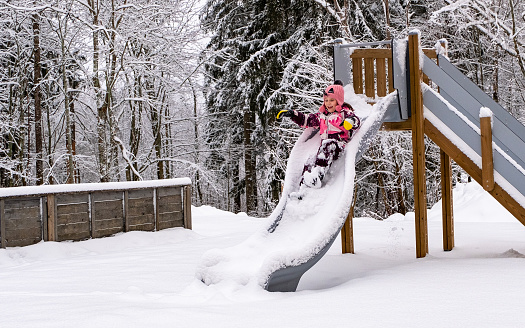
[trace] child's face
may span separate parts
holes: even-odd
[[[327,109],[329,113],[333,113],[336,109],[337,103],[336,99],[329,97],[325,97],[324,100],[324,104]]]

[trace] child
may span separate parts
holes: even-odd
[[[303,177],[300,183],[313,188],[320,188],[324,177],[326,173],[334,161],[338,159],[346,144],[351,138],[353,134],[360,126],[360,119],[355,115],[352,107],[348,104],[344,102],[344,91],[342,81],[336,80],[333,85],[328,86],[323,93],[324,98],[324,102],[317,113],[306,115],[295,110],[283,110],[277,116],[278,119],[280,115],[290,117],[294,122],[302,127],[318,127],[322,141],[315,158],[311,162],[307,162],[303,169]]]

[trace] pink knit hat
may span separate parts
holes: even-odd
[[[344,101],[344,91],[343,84],[340,80],[336,80],[333,85],[329,85],[325,90],[323,93],[323,99],[330,97],[336,100],[338,105],[336,109],[339,113],[341,110],[341,105],[343,105]],[[326,109],[323,103],[320,109],[320,110],[323,114],[326,110]]]

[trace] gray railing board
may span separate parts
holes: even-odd
[[[348,48],[344,47],[340,44],[334,44],[333,51],[334,51],[333,55],[334,75],[334,80],[340,80],[346,85],[351,82],[351,67],[350,52],[351,52]]]
[[[439,65],[452,79],[461,84],[461,86],[486,107],[490,108],[497,117],[515,134],[525,142],[525,126],[517,120],[506,110],[502,106],[496,102],[488,95],[469,79],[458,69],[454,65],[450,63],[446,57],[439,55]]]
[[[485,107],[494,106],[495,102],[489,103],[480,103],[477,98],[461,84],[451,78],[448,73],[425,56],[423,72],[435,83],[440,87],[440,91],[443,97],[471,121],[479,127],[479,112],[481,107]],[[506,122],[513,120],[519,125],[525,128],[507,112],[503,109],[504,113],[499,110],[493,111],[493,141],[514,160],[521,166],[525,168],[525,151],[519,151],[525,148],[525,142],[509,128],[499,117],[503,116]],[[484,94],[476,85],[478,91]],[[498,104],[497,108],[502,108]],[[471,81],[469,85],[473,84]]]
[[[431,91],[427,90],[423,90],[423,101],[425,106],[449,128],[455,133],[481,157],[481,142],[480,135],[475,131],[462,119],[449,109],[449,107],[444,103]]]
[[[447,105],[440,100],[432,91],[427,90],[423,92],[424,105],[429,110],[471,148],[481,157],[481,139],[478,133],[462,119],[449,109]],[[498,173],[523,195],[525,195],[525,175],[515,166],[511,163],[501,154],[497,151],[494,151],[494,170]],[[450,115],[451,113],[455,115]]]
[[[392,44],[392,55],[393,71],[392,69],[393,77],[393,87],[397,90],[398,100],[398,109],[400,116],[401,120],[405,120],[409,118],[410,114],[410,85],[408,77],[407,78],[409,64],[408,61],[408,40],[406,40],[405,57],[405,67],[403,70],[398,60],[399,54],[399,42],[405,42],[403,41],[396,41],[394,40]]]
[[[502,122],[495,117],[493,117],[493,142],[497,145],[507,154],[517,162],[520,166],[525,167],[525,163],[522,160],[524,156],[518,151],[513,151],[509,148],[509,144],[518,144],[522,141],[516,139],[516,135],[511,132]],[[468,118],[471,122],[479,124],[479,114],[477,118],[472,118],[472,115],[469,113],[449,95],[442,89],[440,91],[440,95],[459,111]],[[511,141],[514,139],[514,142]],[[517,148],[519,149],[519,145]]]

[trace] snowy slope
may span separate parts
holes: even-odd
[[[47,242],[21,248],[0,249],[0,327],[203,327],[363,327],[524,327],[525,314],[523,310],[525,283],[522,276],[525,271],[525,228],[476,183],[458,184],[454,191],[456,248],[450,252],[443,252],[440,205],[429,210],[429,256],[423,259],[415,259],[414,214],[394,215],[383,222],[367,218],[354,218],[355,254],[341,254],[340,241],[336,242],[325,257],[303,276],[296,293],[268,293],[259,288],[242,288],[220,285],[206,286],[195,279],[195,271],[203,254],[211,248],[226,248],[237,244],[268,225],[268,220],[233,214],[206,206],[192,207],[194,231],[177,228],[154,232],[132,232],[111,237],[80,242]]]

